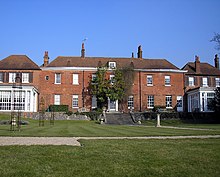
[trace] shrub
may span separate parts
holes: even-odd
[[[50,105],[49,107],[49,111],[52,112],[68,112],[69,110],[68,109],[68,105]]]

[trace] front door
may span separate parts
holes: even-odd
[[[118,110],[118,100],[115,101],[108,99],[108,111],[111,112],[117,112]]]

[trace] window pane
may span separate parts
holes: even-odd
[[[0,82],[3,82],[3,73],[0,73]]]
[[[216,83],[216,87],[220,87],[220,78],[215,78]]]
[[[206,78],[202,78],[203,83],[203,87],[207,87],[208,85],[208,79]]]
[[[194,86],[194,77],[189,77],[189,86]]]

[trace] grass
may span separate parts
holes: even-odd
[[[150,176],[171,177],[207,177],[205,176],[214,177],[220,176],[220,139],[205,139],[207,140],[196,139],[192,140],[188,139],[188,140],[108,140],[81,140],[83,147],[57,146],[10,146],[0,147],[0,176],[5,177],[10,177],[14,176],[19,177],[65,177],[80,176],[85,177],[89,176],[122,177],[126,176],[137,177]]]
[[[119,125],[121,126],[113,125],[101,125],[96,122],[92,121],[73,121],[69,120],[55,121],[55,125],[50,125],[49,121],[45,121],[45,125],[43,127],[39,127],[39,121],[30,119],[22,119],[28,121],[29,121],[29,125],[22,125],[20,131],[10,131],[10,125],[0,125],[0,136],[52,136],[50,137],[56,136],[60,137],[64,136],[69,137],[75,136],[73,137],[91,136],[89,137],[106,136],[110,136],[114,137],[123,136],[166,136],[189,135],[211,135],[220,134],[220,124],[208,125],[184,124],[177,120],[166,121],[162,121],[162,125],[176,126],[183,127],[206,128],[203,130],[186,130],[166,128],[158,128],[154,127],[156,121],[147,121],[142,124],[148,126],[135,126]],[[4,116],[0,116],[0,120],[9,120],[9,117]],[[206,129],[212,129],[210,130],[204,130]]]

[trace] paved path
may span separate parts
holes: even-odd
[[[155,139],[197,139],[218,138],[220,138],[220,135],[204,135],[200,136],[160,136],[140,137],[0,137],[0,146],[17,145],[62,145],[77,146],[81,146],[81,145],[78,140],[82,139],[87,140],[101,140],[108,139],[106,140],[129,139],[142,139],[146,140]]]

